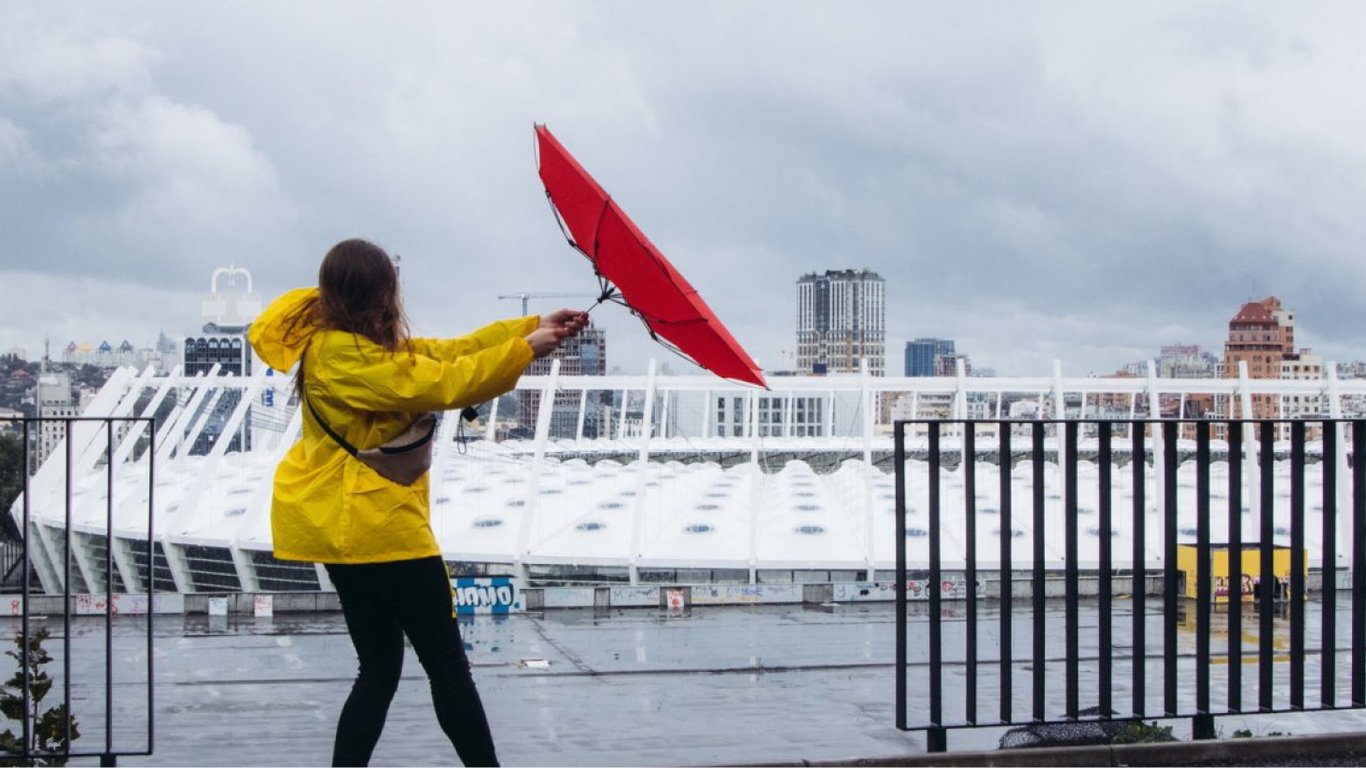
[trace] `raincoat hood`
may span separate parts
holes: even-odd
[[[259,358],[272,368],[286,373],[298,362],[315,333],[320,329],[315,320],[307,319],[295,324],[295,318],[319,297],[319,288],[313,287],[292,290],[284,294],[271,303],[252,323],[248,331],[248,337]]]

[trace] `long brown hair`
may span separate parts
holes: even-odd
[[[287,336],[319,328],[345,331],[362,336],[392,352],[408,348],[409,329],[400,296],[397,271],[388,253],[378,245],[363,239],[348,239],[334,245],[325,255],[319,270],[319,293],[317,298],[309,301],[288,321]],[[303,369],[300,365],[295,385],[300,383]]]

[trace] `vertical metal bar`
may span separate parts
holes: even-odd
[[[1131,628],[1132,638],[1132,677],[1133,715],[1138,718],[1144,717],[1146,709],[1146,530],[1145,522],[1146,508],[1146,463],[1145,426],[1143,422],[1136,421],[1130,423],[1131,435],[1132,504],[1132,543],[1133,551],[1132,592],[1133,596]]]
[[[1207,420],[1195,423],[1197,450],[1196,464],[1197,524],[1196,608],[1196,714],[1193,731],[1196,739],[1214,739],[1213,719],[1210,709],[1210,642],[1211,638],[1212,570],[1210,503],[1210,429]]]
[[[1177,472],[1180,458],[1177,452],[1177,423],[1168,421],[1161,424],[1163,447],[1163,615],[1163,652],[1164,714],[1174,717],[1177,713],[1177,665],[1178,593],[1177,546]]]
[[[1259,463],[1261,487],[1259,554],[1260,558],[1258,595],[1259,623],[1258,641],[1259,695],[1259,711],[1265,712],[1273,710],[1272,696],[1273,690],[1273,617],[1276,582],[1273,571],[1274,535],[1274,423],[1266,420],[1259,422]]]
[[[1112,714],[1112,677],[1113,673],[1112,648],[1112,574],[1113,570],[1112,553],[1112,424],[1106,420],[1099,423],[1098,439],[1099,485],[1098,508],[1100,538],[1099,559],[1099,625],[1098,629],[1099,685],[1099,707],[1102,719],[1109,719]]]
[[[931,726],[927,735],[927,750],[932,751],[944,751],[946,744],[942,711],[942,668],[941,561],[940,470],[940,422],[929,423],[929,582],[928,587],[930,622],[929,672]]]
[[[1033,546],[1032,599],[1033,654],[1032,663],[1033,720],[1040,722],[1046,720],[1045,695],[1046,691],[1045,598],[1045,512],[1044,473],[1044,423],[1034,422],[1032,434]]]
[[[1000,720],[1004,723],[1012,722],[1013,671],[1012,634],[1012,590],[1012,542],[1013,536],[1011,466],[1011,443],[1010,424],[998,421],[999,437],[999,513],[1001,522],[1000,539],[1000,669]]]
[[[1353,501],[1352,570],[1352,648],[1351,695],[1353,707],[1366,707],[1366,539],[1366,458],[1366,420],[1354,420],[1352,424],[1352,497]]]
[[[113,434],[113,419],[105,419],[108,458],[106,464],[106,493],[105,602],[105,755],[113,755],[113,714],[113,657],[112,640],[113,628],[112,624],[113,608],[113,520],[114,498],[114,460],[115,448]]]
[[[1322,511],[1321,520],[1321,565],[1322,597],[1320,653],[1321,669],[1320,705],[1324,708],[1334,708],[1336,699],[1336,640],[1337,564],[1336,541],[1337,491],[1337,462],[1338,458],[1337,421],[1326,420],[1322,423],[1321,464],[1323,476],[1321,504]]]
[[[1290,708],[1301,711],[1304,707],[1304,675],[1305,629],[1304,603],[1305,579],[1304,522],[1305,508],[1305,454],[1306,422],[1298,419],[1291,422],[1291,507],[1290,511],[1291,567],[1289,585],[1291,649],[1290,656]]]
[[[1163,601],[1164,715],[1177,716],[1177,663],[1178,595],[1177,544],[1177,472],[1180,458],[1177,452],[1177,422],[1165,421],[1161,423],[1163,446],[1163,525],[1164,597]]]
[[[963,454],[964,468],[965,531],[966,545],[965,549],[966,613],[965,630],[966,634],[965,661],[965,718],[967,723],[975,725],[977,720],[977,646],[978,638],[976,585],[977,581],[976,545],[977,541],[976,496],[976,466],[975,422],[959,422],[963,431]]]
[[[156,610],[154,579],[149,579],[147,592],[148,596],[147,631],[147,714],[147,754],[154,752],[155,714],[154,655],[154,618]],[[149,447],[147,452],[148,468],[148,552],[149,574],[152,563],[155,510],[156,467],[155,460],[157,453],[155,418],[148,419],[149,439]]]
[[[29,446],[31,438],[29,427],[31,422],[26,417],[23,426],[22,504],[23,532],[22,544],[23,550],[23,599],[21,620],[23,643],[21,648],[22,688],[21,695],[23,711],[22,726],[24,745],[32,744],[32,733],[30,689],[29,650],[31,637],[30,614],[32,589],[31,584],[31,564],[29,548],[29,542],[32,536],[31,523],[31,495]],[[39,432],[41,435],[41,421],[39,421]]]
[[[1078,462],[1077,438],[1078,434],[1077,421],[1067,421],[1062,431],[1065,436],[1064,541],[1065,643],[1065,694],[1066,718],[1076,720],[1079,715],[1079,625],[1078,514],[1077,466]]]
[[[1242,612],[1243,594],[1242,589],[1243,557],[1242,524],[1243,455],[1242,451],[1243,427],[1242,423],[1230,421],[1227,426],[1227,455],[1229,467],[1228,486],[1228,540],[1229,558],[1228,591],[1229,600],[1228,611],[1227,673],[1228,677],[1228,710],[1233,713],[1242,712]]]
[[[907,625],[906,585],[907,579],[906,546],[906,516],[905,421],[896,421],[894,428],[894,455],[896,542],[896,583],[894,594],[897,602],[896,609],[896,727],[902,731],[908,728],[907,717],[908,697],[906,676],[908,671],[907,646]]]
[[[72,518],[74,442],[72,418],[65,421],[66,438],[65,443],[65,495],[64,499],[65,513],[64,517],[65,533],[64,538],[63,643],[63,699],[66,713],[71,714],[71,618],[72,586],[71,582],[72,568]],[[66,748],[69,752],[71,738],[71,719],[68,715],[63,726],[63,734],[66,740]]]

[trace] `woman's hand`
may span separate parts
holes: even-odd
[[[541,327],[528,334],[525,339],[531,347],[536,358],[544,357],[554,351],[559,345],[562,337],[557,329]]]
[[[547,329],[557,331],[561,338],[577,336],[588,323],[588,316],[587,312],[569,309],[562,309],[541,317],[539,329]]]

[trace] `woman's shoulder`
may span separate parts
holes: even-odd
[[[317,333],[309,348],[309,353],[315,362],[328,369],[344,368],[350,366],[362,365],[367,367],[385,361],[395,361],[408,355],[392,352],[381,345],[360,334],[334,329],[326,329]]]

